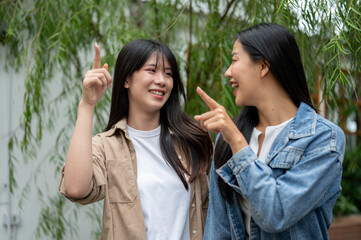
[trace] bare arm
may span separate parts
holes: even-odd
[[[107,86],[110,88],[112,79],[109,73],[107,64],[100,68],[101,63],[100,50],[99,46],[95,43],[95,53],[93,69],[86,73],[83,82],[83,91],[82,98],[79,104],[78,115],[75,127],[68,151],[66,161],[66,166],[64,172],[64,183],[67,194],[73,198],[80,198],[85,196],[90,186],[93,172],[92,151],[92,130],[94,109],[98,101],[104,96]]]

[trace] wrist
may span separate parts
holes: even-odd
[[[241,136],[237,137],[236,137],[233,139],[232,140],[229,144],[231,148],[232,152],[233,155],[241,150],[247,146],[248,146],[248,144],[244,137],[243,136],[242,134]]]
[[[94,112],[95,105],[90,104],[86,103],[82,98],[78,106],[80,112],[81,109],[83,109],[92,113]]]

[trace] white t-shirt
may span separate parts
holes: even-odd
[[[186,190],[182,182],[174,170],[166,162],[162,155],[160,147],[160,127],[150,131],[140,131],[127,126],[130,137],[135,149],[137,161],[137,180],[138,188],[144,219],[146,230],[147,240],[167,240],[171,239],[190,240],[189,221],[190,191]]]
[[[263,162],[266,162],[270,149],[274,141],[278,135],[283,129],[293,118],[290,119],[278,125],[266,127],[265,131],[265,135],[260,152],[258,159]],[[251,215],[248,206],[248,201],[240,197],[239,200],[242,212],[243,212],[243,217],[246,229],[246,231],[249,237],[250,229],[250,221]],[[262,132],[255,128],[254,127],[249,143],[249,145],[255,154],[257,154],[259,149],[259,143],[258,139]]]
[[[262,146],[258,159],[263,162],[266,162],[268,154],[273,143],[275,139],[282,130],[293,118],[290,119],[278,125],[266,127],[265,132],[265,136],[263,141]],[[255,128],[254,127],[250,140],[249,145],[256,155],[258,153],[259,147],[259,143],[258,139],[262,132]]]

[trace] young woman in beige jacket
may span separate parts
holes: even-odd
[[[137,40],[126,44],[119,53],[114,71],[114,81],[109,73],[107,63],[101,67],[100,47],[95,43],[95,55],[93,69],[86,73],[83,82],[83,92],[78,111],[78,116],[68,152],[66,162],[62,170],[59,191],[72,201],[83,204],[87,204],[104,199],[103,217],[101,239],[155,239],[159,240],[177,239],[181,240],[202,239],[208,203],[208,181],[206,173],[208,169],[212,153],[212,143],[208,133],[201,128],[196,121],[186,115],[181,107],[180,98],[186,103],[186,97],[174,55],[168,47],[159,42],[151,40]],[[96,104],[103,96],[107,88],[112,88],[112,96],[109,120],[104,132],[92,137],[93,114]]]

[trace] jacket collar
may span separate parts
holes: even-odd
[[[288,136],[291,139],[296,139],[313,135],[315,134],[317,115],[316,113],[310,106],[303,102],[302,101],[297,112],[294,118],[290,123],[290,126]]]
[[[302,101],[295,116],[291,122],[282,130],[273,143],[266,161],[266,165],[286,146],[290,139],[297,139],[309,136],[314,135],[316,126],[317,116],[316,112],[308,105]]]
[[[105,131],[105,135],[106,137],[110,137],[112,136],[119,130],[120,130],[125,133],[126,133],[127,136],[127,129],[126,131],[127,121],[125,116],[124,118],[123,118],[111,127],[111,129],[106,132]]]

